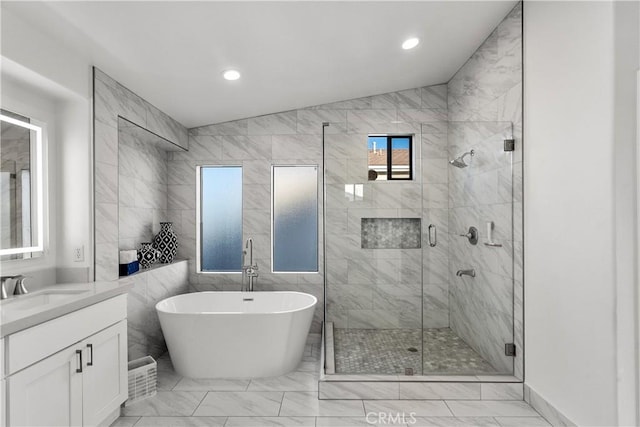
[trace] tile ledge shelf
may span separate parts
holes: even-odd
[[[133,277],[152,271],[167,267],[173,266],[180,263],[189,261],[186,259],[178,259],[180,260],[175,260],[171,263],[157,263],[153,264],[150,268],[144,269],[140,268],[137,272],[124,276],[119,276],[118,280],[121,280]]]

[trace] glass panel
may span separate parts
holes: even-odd
[[[325,320],[333,325],[333,357],[336,374],[362,374],[389,375],[390,379],[398,375],[418,375],[422,373],[422,257],[421,226],[424,222],[423,215],[422,187],[419,181],[403,181],[387,182],[387,141],[398,137],[401,149],[407,150],[408,135],[372,135],[367,138],[368,171],[373,177],[365,178],[362,162],[364,153],[363,141],[356,138],[345,138],[345,148],[325,159],[325,175],[327,179],[325,203]],[[420,161],[419,151],[415,151],[415,161],[419,171]]]
[[[317,189],[317,166],[273,166],[273,271],[280,272],[318,272],[318,220]]]
[[[242,167],[236,166],[232,167],[201,167],[201,216],[202,220],[201,233],[202,240],[201,247],[201,265],[202,271],[233,272],[241,272],[242,260]]]
[[[387,180],[387,163],[388,159],[387,154],[387,136],[368,136],[368,181],[383,180]]]
[[[411,139],[407,137],[403,137],[401,138],[391,138],[391,144],[392,148],[391,155],[392,160],[391,161],[392,168],[391,175],[393,179],[411,179]]]
[[[441,195],[430,196],[430,204],[444,209],[430,209],[424,230],[425,264],[423,283],[423,317],[424,375],[469,375],[512,374],[514,357],[505,356],[505,344],[514,342],[513,303],[514,299],[512,210],[513,202],[512,153],[503,151],[504,139],[512,139],[511,122],[458,122],[450,121],[444,136],[442,127],[426,124],[422,128],[422,141],[434,141],[446,139],[448,155],[448,190]],[[477,230],[478,240],[476,244],[460,234],[467,234],[471,226]],[[438,184],[424,183],[428,192]],[[489,258],[499,262],[488,263]]]

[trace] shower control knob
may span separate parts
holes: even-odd
[[[466,237],[469,241],[470,244],[475,245],[478,243],[478,231],[476,227],[471,226],[468,232],[464,234],[460,234],[461,237]]]

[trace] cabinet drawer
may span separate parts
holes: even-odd
[[[6,337],[7,353],[7,370],[6,375],[10,375],[52,354],[78,342],[95,333],[125,318],[127,313],[126,304],[126,293],[68,314]]]

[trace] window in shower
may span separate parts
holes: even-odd
[[[199,174],[200,196],[198,214],[198,236],[199,240],[198,251],[199,256],[198,271],[203,272],[241,272],[242,260],[242,166],[203,166],[198,168]]]
[[[373,181],[400,180],[413,180],[413,166],[412,158],[413,154],[412,139],[412,135],[369,135],[367,144],[368,152],[368,180]]]
[[[318,272],[318,169],[316,165],[306,166],[273,166],[272,211],[272,266],[273,272]]]

